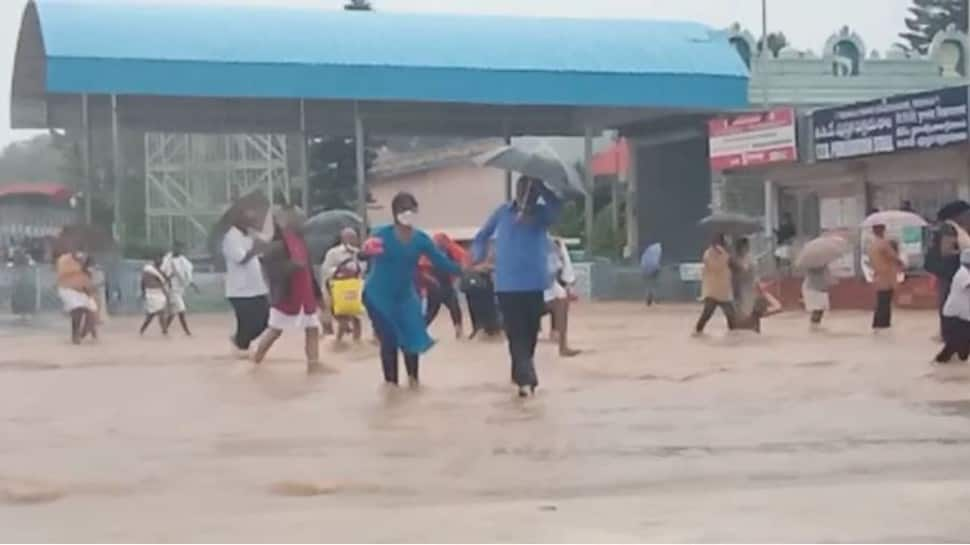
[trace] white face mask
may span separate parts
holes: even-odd
[[[410,210],[405,210],[396,216],[397,221],[400,225],[409,227],[413,226],[416,222],[417,218],[417,212]]]

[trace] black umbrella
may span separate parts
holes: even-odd
[[[730,236],[746,236],[760,231],[763,227],[759,220],[743,214],[724,212],[718,212],[702,219],[698,224],[711,233],[719,233]]]
[[[346,228],[353,228],[359,235],[363,235],[364,222],[358,214],[349,210],[336,209],[319,213],[307,220],[303,230],[310,256],[313,263],[320,263],[327,251],[339,241],[341,231]]]
[[[944,205],[939,211],[937,217],[938,221],[943,221],[952,220],[964,213],[970,211],[970,203],[963,200],[956,200]]]

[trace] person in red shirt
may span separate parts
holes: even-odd
[[[455,328],[456,338],[461,339],[463,335],[463,317],[455,284],[458,278],[446,272],[434,269],[427,257],[422,257],[418,266],[418,283],[419,289],[428,302],[425,314],[426,325],[430,325],[436,318],[443,304],[448,310]],[[433,239],[437,247],[454,262],[464,267],[470,262],[467,253],[463,248],[444,233],[439,232],[434,235]]]
[[[319,310],[322,293],[310,261],[308,248],[301,232],[304,221],[301,212],[289,207],[280,214],[276,235],[265,255],[263,262],[270,285],[271,305],[267,329],[260,341],[254,360],[256,364],[260,364],[270,349],[285,330],[302,330],[305,334],[305,347],[308,373],[317,373],[329,370],[319,361],[319,340],[321,325]]]

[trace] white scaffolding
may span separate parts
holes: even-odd
[[[149,244],[168,247],[175,240],[185,243],[188,248],[199,250],[204,248],[211,227],[235,199],[255,189],[262,189],[272,201],[280,195],[290,196],[290,178],[288,170],[286,136],[278,134],[241,134],[224,135],[168,133],[145,133],[145,166],[147,233]]]

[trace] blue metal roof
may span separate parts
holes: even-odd
[[[595,20],[338,11],[278,6],[232,6],[176,3],[149,4],[113,1],[35,0],[46,59],[46,92],[51,93],[105,93],[174,96],[334,99],[460,102],[490,104],[709,108],[733,108],[747,105],[747,70],[725,36],[697,23],[632,20]]]

